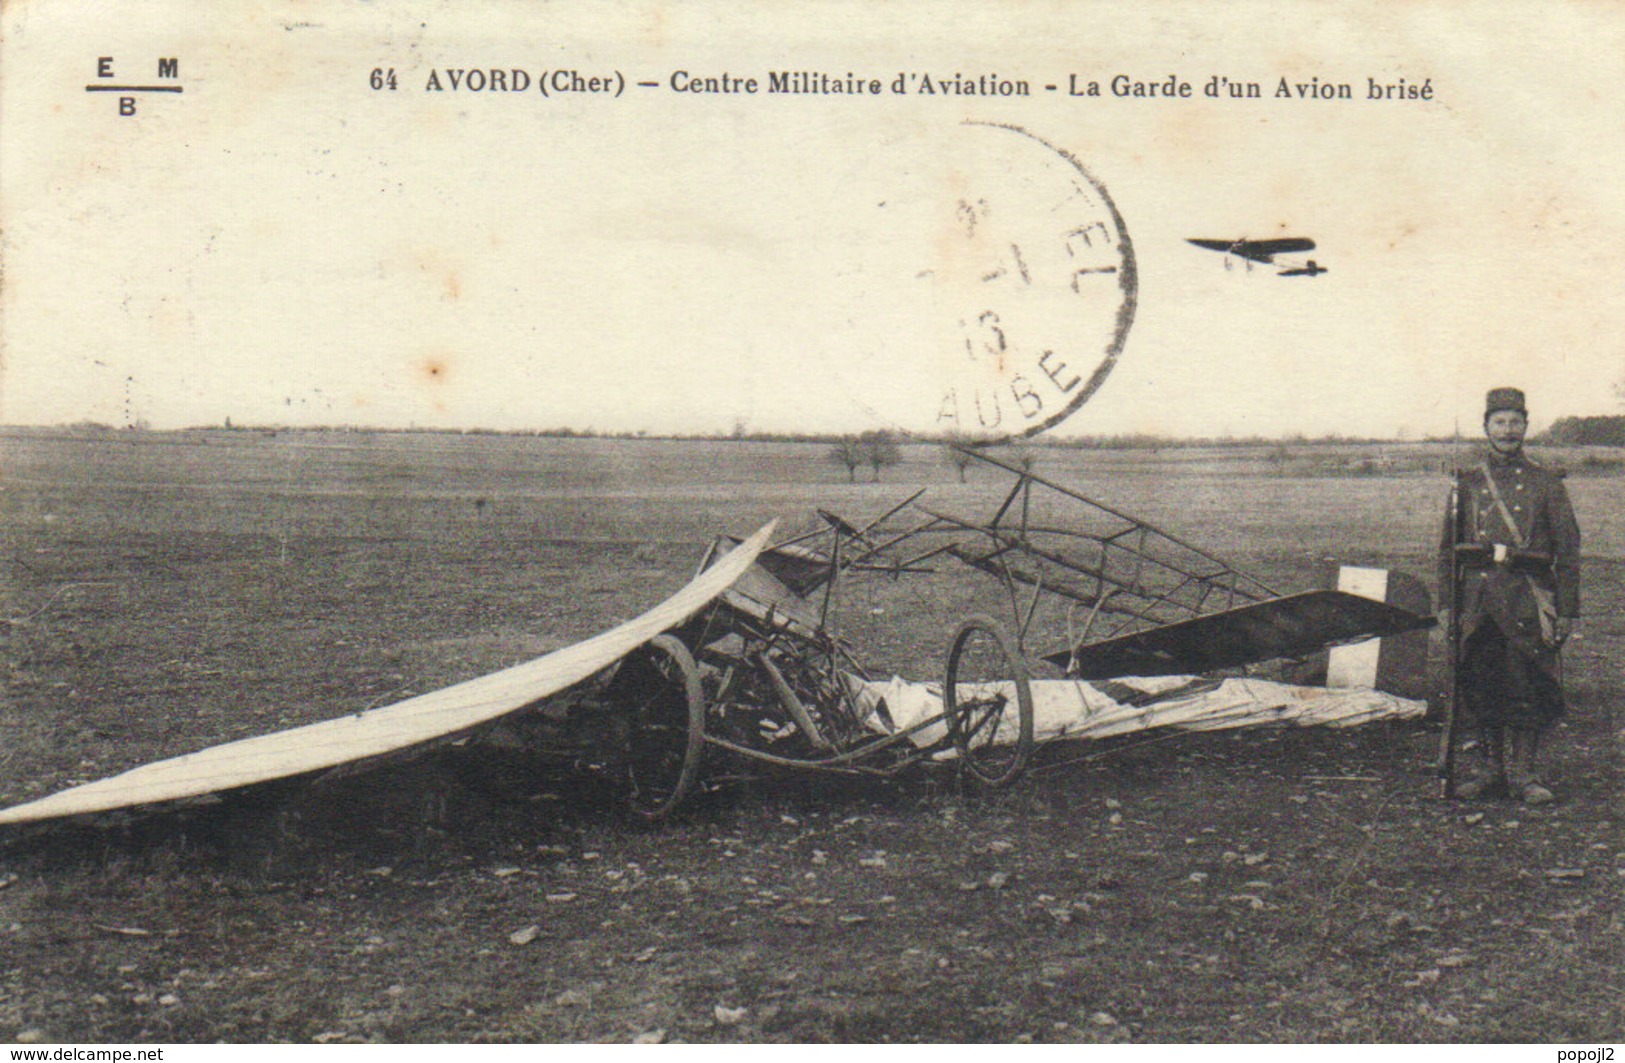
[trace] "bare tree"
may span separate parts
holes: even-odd
[[[863,462],[869,465],[873,471],[873,482],[879,482],[882,467],[900,464],[902,459],[900,449],[893,435],[884,429],[865,432],[858,439]]]
[[[962,484],[966,482],[966,472],[975,458],[966,448],[970,438],[959,432],[949,432],[943,438],[941,456],[944,464],[954,468],[957,474],[958,482]]]
[[[826,461],[846,467],[850,483],[855,481],[855,469],[866,461],[866,454],[858,436],[845,436],[833,444],[826,453]]]
[[[1027,445],[1017,444],[1009,447],[1003,456],[1008,463],[1015,466],[1025,473],[1031,473],[1043,455],[1035,448]]]

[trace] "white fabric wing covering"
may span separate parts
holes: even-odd
[[[0,825],[90,813],[195,796],[328,768],[397,751],[467,730],[560,692],[594,675],[662,632],[685,621],[728,589],[752,564],[774,529],[771,522],[659,605],[617,627],[534,660],[380,708],[229,743],[138,767],[119,775],[78,786],[32,802],[0,810]]]
[[[1075,680],[1036,680],[1031,683],[1036,741],[1065,737],[1106,738],[1162,727],[1208,730],[1274,725],[1351,727],[1379,720],[1421,717],[1427,703],[1369,689],[1334,689],[1293,685],[1251,678],[1211,680],[1173,676],[1167,677],[1130,677],[1107,682]],[[847,680],[871,728],[884,733],[905,729],[942,713],[941,686],[893,678],[888,681],[867,681],[848,675]],[[911,739],[922,747],[943,739],[946,728],[939,723],[920,729]],[[1013,708],[1002,719],[994,742],[1014,742],[1018,729]],[[973,693],[993,686],[1013,701],[1016,695],[1013,682],[971,686]]]

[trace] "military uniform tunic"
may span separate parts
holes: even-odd
[[[1580,532],[1561,477],[1519,453],[1508,457],[1492,452],[1483,467],[1461,471],[1460,542],[1484,547],[1488,556],[1463,558],[1459,598],[1461,691],[1467,707],[1481,725],[1542,729],[1563,712],[1557,647],[1543,638],[1539,601],[1544,597],[1561,617],[1578,618]],[[1448,594],[1452,572],[1452,523],[1448,514],[1440,555],[1440,585]],[[1547,561],[1518,560],[1513,552],[1544,555]],[[1504,548],[1508,561],[1492,561],[1496,546]],[[1500,494],[1500,505],[1485,478],[1486,468]]]

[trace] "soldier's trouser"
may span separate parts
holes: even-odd
[[[1532,785],[1539,784],[1537,762],[1541,733],[1538,729],[1510,729],[1511,747],[1511,756],[1508,768],[1508,781],[1516,792]]]
[[[1505,731],[1498,727],[1486,727],[1480,729],[1479,733],[1481,749],[1487,771],[1496,776],[1505,776]]]
[[[1564,711],[1564,701],[1559,680],[1559,661],[1555,650],[1532,655],[1523,654],[1494,624],[1482,624],[1465,642],[1459,667],[1461,695],[1472,717],[1481,728],[1543,729],[1553,724]]]
[[[1482,727],[1479,731],[1479,750],[1484,760],[1474,777],[1460,785],[1456,791],[1457,796],[1466,799],[1475,799],[1505,795],[1507,787],[1507,777],[1505,761],[1505,734],[1501,727]]]

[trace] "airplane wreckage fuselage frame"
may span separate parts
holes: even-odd
[[[1033,675],[1055,675],[1068,682],[1213,673],[1306,655],[1329,645],[1431,627],[1434,619],[1336,590],[1281,596],[1256,578],[1166,531],[979,450],[962,452],[1008,478],[1010,486],[989,515],[958,515],[923,501],[923,489],[862,526],[820,509],[815,530],[768,545],[771,525],[747,540],[724,535],[710,544],[692,583],[639,618],[543,658],[378,709],[183,755],[0,811],[0,826],[163,803],[289,778],[340,776],[450,743],[501,745],[528,758],[560,759],[623,777],[634,812],[653,821],[665,817],[699,786],[760,768],[886,776],[926,763],[948,764],[987,787],[1003,787],[1022,775],[1035,750]],[[849,643],[831,629],[837,587],[858,573],[901,578],[944,570],[974,571],[992,582],[1008,616],[972,615],[956,625],[930,709],[896,721]]]
[[[964,516],[937,509],[918,491],[862,527],[821,509],[819,529],[766,546],[749,570],[702,611],[622,663],[610,684],[627,711],[626,768],[632,808],[650,820],[664,817],[700,784],[708,755],[733,764],[885,777],[926,762],[947,763],[990,789],[1006,786],[1022,774],[1035,752],[1034,672],[1079,680],[1209,673],[1302,656],[1332,645],[1432,626],[1434,619],[1336,590],[1282,596],[1258,579],[1160,528],[986,453],[967,448],[962,452],[1010,478],[1010,487],[989,516]],[[858,572],[899,578],[933,573],[944,560],[992,579],[1008,615],[972,614],[954,627],[942,673],[939,710],[903,724],[887,718],[886,703],[863,693],[874,682],[848,643],[830,629],[838,583]],[[740,541],[725,535],[711,544],[700,564],[702,572]],[[1037,653],[1041,640],[1058,636],[1041,621],[1065,615],[1059,649]]]

